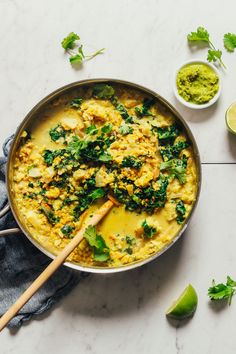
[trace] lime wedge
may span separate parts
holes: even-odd
[[[189,284],[185,289],[183,292],[170,308],[167,310],[166,315],[168,317],[180,320],[189,317],[193,315],[196,309],[198,301],[197,293],[191,284]]]
[[[235,102],[227,109],[226,114],[226,123],[228,130],[234,134],[236,134],[236,102]]]

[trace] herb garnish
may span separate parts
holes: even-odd
[[[143,230],[144,230],[144,234],[146,238],[152,238],[153,236],[154,235],[155,235],[157,231],[156,228],[147,224],[146,220],[144,220],[142,224]]]
[[[228,276],[227,277],[226,285],[222,283],[216,284],[214,280],[212,282],[212,288],[211,286],[208,290],[208,295],[211,300],[218,300],[227,299],[230,306],[232,299],[232,298],[235,293],[236,289],[235,290],[236,285],[236,281],[235,281]]]
[[[228,33],[224,35],[224,47],[230,52],[234,52],[234,50],[236,47],[236,35],[231,33]]]
[[[72,32],[70,33],[69,33],[67,37],[65,37],[61,43],[62,46],[68,54],[70,54],[69,60],[72,65],[77,64],[75,65],[80,65],[85,60],[89,60],[100,54],[104,53],[105,48],[103,48],[90,55],[85,55],[83,50],[83,46],[84,45],[75,43],[80,40],[80,38],[76,33]]]
[[[139,106],[135,107],[135,111],[138,116],[140,117],[149,116],[153,116],[153,115],[150,111],[151,106],[154,104],[154,100],[152,99],[145,98],[143,102],[143,104],[140,108]]]
[[[183,201],[181,199],[176,205],[176,211],[177,215],[176,220],[178,224],[182,224],[183,220],[184,222],[186,212],[186,208]]]
[[[123,135],[127,135],[132,133],[133,131],[133,129],[128,125],[124,123],[119,127],[119,132]]]
[[[68,237],[68,238],[72,238],[72,235],[71,235],[73,231],[75,228],[67,224],[65,224],[61,229],[61,231],[63,234],[64,235]]]
[[[65,138],[66,134],[66,132],[63,127],[59,124],[54,128],[50,129],[49,134],[51,138],[51,140],[55,142],[56,141],[60,139],[61,137]]]
[[[110,252],[108,246],[107,246],[105,241],[102,236],[97,234],[96,229],[95,227],[90,225],[91,226],[88,226],[84,234],[84,237],[92,248],[93,252],[93,257],[95,261],[99,262],[103,262],[107,261],[110,257]]]
[[[160,166],[160,171],[168,170],[170,173],[170,178],[172,178],[176,177],[182,185],[183,184],[186,182],[186,173],[187,163],[187,159],[186,155],[183,155],[182,159],[173,159],[166,162],[162,162]]]
[[[220,65],[221,64],[225,69],[226,67],[221,58],[222,56],[222,51],[216,49],[212,42],[211,42],[209,33],[208,32],[204,27],[198,27],[196,32],[192,32],[189,34],[187,36],[188,41],[191,42],[196,43],[201,42],[205,42],[210,49],[209,48],[208,53],[207,60],[210,62],[214,62],[219,61]]]

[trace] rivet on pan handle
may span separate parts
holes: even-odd
[[[9,234],[13,234],[21,232],[22,231],[18,228],[14,228],[10,229],[2,230],[0,232],[0,236],[4,236]],[[4,216],[10,209],[10,207],[8,203],[0,212],[0,218]]]

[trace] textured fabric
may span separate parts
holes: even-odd
[[[43,270],[50,263],[50,259],[41,252],[22,234],[0,236],[0,315],[2,315],[16,300],[22,293]],[[34,315],[40,314],[46,311],[78,284],[81,279],[85,276],[85,273],[75,271],[62,265],[57,271],[35,295],[31,299],[11,321],[8,326],[9,328],[18,327],[22,324],[22,322],[28,320]],[[3,147],[4,156],[0,158],[0,210],[6,205],[7,201],[5,182],[5,169],[8,151],[12,138],[11,136],[5,143]],[[10,211],[5,216],[0,219],[0,230],[14,227],[18,227]]]

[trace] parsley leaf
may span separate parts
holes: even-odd
[[[107,261],[110,257],[110,253],[109,249],[106,244],[105,241],[101,235],[97,235],[96,229],[95,226],[94,226],[89,225],[85,231],[84,236],[84,237],[92,248],[93,252],[93,257],[95,261],[99,262],[103,262]]]
[[[79,52],[78,54],[72,55],[69,59],[70,63],[73,64],[79,65],[83,62],[83,58],[81,54]]]
[[[73,49],[75,45],[75,41],[80,39],[80,38],[76,33],[72,32],[68,34],[68,36],[63,39],[61,43],[62,46],[65,50],[69,49]]]
[[[209,287],[208,291],[208,295],[211,300],[218,300],[227,299],[230,306],[232,299],[232,298],[235,293],[236,282],[230,277],[228,275],[227,278],[226,284],[220,283],[218,284],[217,285],[213,279],[212,283],[212,287]]]
[[[146,220],[144,220],[142,224],[143,230],[144,228],[144,233],[145,237],[149,238],[153,238],[151,237],[156,234],[157,231],[156,228],[147,224]]]
[[[231,33],[228,33],[224,35],[224,45],[226,49],[230,52],[234,52],[234,50],[236,47],[236,35]]]

